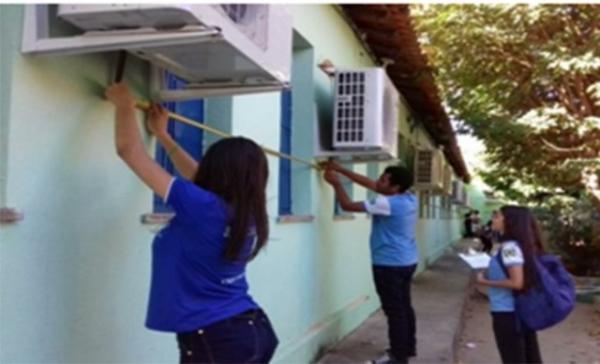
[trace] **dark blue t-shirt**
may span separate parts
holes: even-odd
[[[175,210],[175,217],[156,236],[153,243],[151,284],[146,326],[151,329],[172,332],[183,332],[195,330],[238,314],[258,307],[248,293],[248,286],[245,274],[245,262],[231,262],[224,259],[224,250],[229,232],[230,210],[225,202],[218,196],[188,181],[174,177],[164,200]],[[242,255],[247,255],[251,250],[256,239],[254,230],[249,233]]]

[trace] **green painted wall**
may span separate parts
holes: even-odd
[[[483,224],[487,223],[487,221],[491,219],[492,212],[499,209],[504,203],[498,200],[488,198],[483,191],[487,188],[480,179],[476,178],[471,184],[467,186],[467,191],[469,198],[469,206],[473,209],[480,211],[480,217]]]
[[[0,148],[6,171],[5,204],[25,212],[25,219],[17,224],[0,226],[0,362],[135,363],[175,362],[178,354],[172,335],[152,332],[143,328],[149,283],[151,227],[140,224],[140,215],[151,211],[152,195],[115,155],[113,143],[113,108],[98,97],[111,74],[115,54],[55,57],[33,57],[20,55],[22,6],[0,5],[2,77],[0,109],[1,125]],[[314,171],[305,169],[293,177],[305,182],[306,192],[299,211],[315,215],[312,223],[277,224],[278,160],[269,156],[268,208],[272,233],[268,248],[248,267],[252,294],[270,315],[281,342],[275,362],[309,362],[321,350],[353,330],[379,306],[372,283],[368,243],[370,220],[358,214],[351,220],[333,220],[333,192]],[[326,116],[331,110],[330,80],[315,65],[327,58],[340,67],[362,67],[372,65],[362,46],[334,7],[325,5],[290,5],[296,31],[311,45],[301,57],[312,57],[312,79],[314,91],[304,105],[317,104],[319,113]],[[276,93],[207,99],[206,122],[236,134],[247,136],[274,149],[279,149],[280,94]],[[418,240],[422,254],[421,268],[447,246],[451,237],[458,237],[456,224],[450,221],[420,220]],[[298,118],[307,124],[294,124],[294,146],[302,156],[310,156],[314,112],[301,112]],[[127,66],[127,80],[143,95],[147,90],[148,66],[131,58]],[[384,165],[355,167],[360,173],[379,173]],[[356,188],[354,198],[366,199],[366,191]],[[148,151],[154,151],[154,141],[147,139]],[[205,148],[215,139],[207,138]]]
[[[0,206],[6,206],[7,202],[6,191],[6,185],[7,167],[9,123],[11,94],[10,88],[12,79],[12,65],[15,57],[11,54],[3,54],[0,58]],[[10,24],[6,20],[0,23],[0,45],[15,48],[18,41],[10,30]],[[12,14],[12,9],[6,6],[0,6],[0,19],[6,18]]]

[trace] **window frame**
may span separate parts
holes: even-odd
[[[199,162],[203,158],[204,130],[186,124],[169,120],[168,125],[168,132],[178,145],[190,155]],[[204,99],[193,99],[194,100],[164,102],[160,104],[170,112],[176,113],[204,124],[205,104]],[[155,160],[169,173],[177,177],[181,177],[173,164],[164,148],[157,141],[155,151]],[[164,87],[170,90],[177,90],[185,88],[187,82],[164,70]],[[166,204],[160,196],[153,194],[153,200],[152,213],[173,213],[172,208]]]

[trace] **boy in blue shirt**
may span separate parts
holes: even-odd
[[[415,316],[411,301],[411,282],[418,263],[418,254],[415,236],[415,228],[418,216],[418,204],[416,196],[409,190],[413,183],[412,173],[403,166],[388,166],[376,181],[346,169],[334,162],[328,162],[324,178],[332,185],[341,208],[350,212],[364,212],[372,215],[372,226],[370,238],[371,255],[375,286],[388,322],[388,334],[391,347],[387,357],[374,361],[376,363],[408,363],[408,358],[416,355],[416,329]],[[351,201],[339,180],[338,172],[354,182],[379,194],[373,200],[356,202]]]

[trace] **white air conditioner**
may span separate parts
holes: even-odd
[[[468,207],[469,206],[470,206],[471,201],[469,195],[465,186],[463,186],[463,205]]]
[[[452,191],[451,198],[453,202],[458,204],[462,203],[463,197],[462,182],[459,180],[454,180],[452,183]]]
[[[452,194],[451,196],[452,200],[455,204],[462,205],[467,205],[468,203],[468,196],[466,188],[463,182],[459,180],[454,180],[452,183]]]
[[[438,150],[417,150],[415,157],[415,170],[414,174],[415,184],[415,188],[419,190],[427,190],[436,193],[443,192],[444,188],[444,160],[442,151]]]
[[[159,4],[132,4],[64,4],[55,9],[57,17],[81,29],[85,33],[64,37],[52,37],[46,22],[54,22],[52,5],[29,5],[26,14],[23,49],[24,53],[50,53],[67,54],[117,50],[126,50],[188,81],[188,88],[196,91],[196,95],[172,94],[166,99],[179,99],[192,97],[278,90],[289,85],[292,47],[292,19],[283,5],[257,4]],[[27,29],[33,26],[46,29]]]
[[[379,151],[393,158],[397,157],[398,132],[400,95],[386,74],[384,68],[370,68],[366,69],[353,69],[336,71],[334,85],[335,89],[333,128],[333,147],[337,150],[366,151]]]

